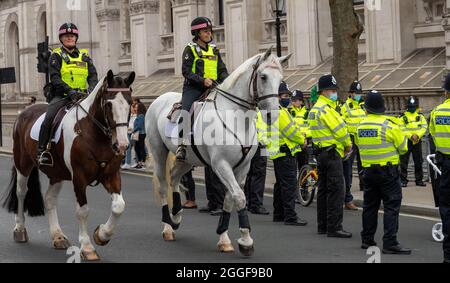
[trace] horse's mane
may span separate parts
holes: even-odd
[[[223,89],[230,89],[235,85],[242,75],[246,73],[249,70],[253,70],[253,66],[256,62],[256,61],[264,56],[264,54],[259,54],[254,56],[246,61],[241,65],[233,72],[230,75],[221,85],[220,87]],[[266,61],[261,63],[260,68],[263,67],[262,68],[266,67],[266,65],[282,70],[282,66],[281,65],[275,56],[271,55]]]

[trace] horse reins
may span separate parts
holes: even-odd
[[[81,105],[82,100],[78,101],[75,105],[76,109],[76,116],[78,127],[77,134],[81,136],[82,132],[79,123],[79,119],[78,110],[80,107],[87,116],[101,131],[108,139],[112,139],[112,131],[120,127],[128,127],[130,123],[116,123],[113,127],[110,125],[106,116],[105,105],[106,105],[104,97],[102,95],[101,102],[101,107],[106,125],[106,127],[88,111]],[[114,157],[112,159],[105,161],[100,161],[95,158],[95,154],[89,149],[90,153],[94,158],[94,160],[97,164],[98,168],[97,173],[95,178],[96,184],[89,186],[94,187],[100,184],[99,180],[101,176],[103,170],[104,170]],[[127,92],[131,92],[131,89],[127,88],[106,88],[106,92],[109,93]],[[116,152],[113,146],[113,151]]]

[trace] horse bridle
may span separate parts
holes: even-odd
[[[261,56],[253,67],[253,71],[251,77],[249,85],[249,93],[253,92],[253,101],[250,102],[234,95],[221,89],[216,86],[214,89],[222,94],[224,98],[248,110],[255,110],[259,104],[263,101],[271,98],[278,97],[278,94],[270,94],[265,96],[259,97],[258,91],[257,72],[261,64]]]
[[[107,118],[106,112],[105,110],[106,100],[102,95],[101,100],[101,109],[104,116],[104,121],[105,119],[106,126],[104,125],[99,121],[85,109],[81,106],[81,101],[76,105],[77,109],[77,122],[78,120],[78,108],[81,108],[93,123],[102,131],[104,135],[110,139],[112,138],[112,131],[120,127],[127,127],[128,129],[129,124],[130,114],[129,113],[128,121],[123,123],[117,123],[113,126],[111,126]],[[129,88],[106,88],[106,92],[112,94],[110,93],[126,92],[130,92],[131,94],[131,89]]]

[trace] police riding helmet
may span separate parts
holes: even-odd
[[[206,17],[198,17],[194,19],[191,24],[191,34],[197,38],[199,38],[198,37],[200,30],[210,28],[212,32],[213,31],[213,27],[212,23],[210,19]]]
[[[70,34],[75,35],[78,41],[79,35],[79,31],[77,27],[77,26],[72,23],[65,23],[60,27],[59,32],[59,38],[62,43],[61,38],[63,35]]]
[[[386,110],[385,105],[385,103],[383,97],[381,93],[375,90],[373,90],[368,93],[364,106],[366,110],[370,113],[375,114],[384,114]]]

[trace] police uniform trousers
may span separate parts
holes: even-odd
[[[442,168],[442,176],[440,180],[439,201],[439,207],[443,225],[444,241],[443,246],[444,252],[444,256],[447,261],[450,261],[450,240],[449,236],[450,230],[450,156],[446,156],[443,161]]]
[[[39,148],[41,148],[45,149],[50,139],[52,125],[55,118],[55,117],[61,108],[64,107],[70,103],[71,101],[70,99],[62,97],[63,96],[55,96],[50,102],[48,106],[46,115],[41,127],[39,137]]]
[[[208,203],[208,209],[213,210],[222,209],[225,197],[226,191],[226,187],[222,183],[218,177],[213,171],[210,167],[205,167],[205,182],[206,192]]]
[[[273,198],[274,213],[273,217],[274,221],[295,222],[297,221],[297,214],[295,210],[295,202],[297,194],[297,166],[295,157],[288,155],[290,156],[281,157],[274,160],[273,159],[276,182],[274,188],[274,200]]]
[[[267,161],[267,157],[261,155],[261,145],[257,151],[251,162],[250,170],[247,176],[245,184],[244,189],[246,196],[247,202],[247,206],[250,211],[255,210],[263,206],[263,200],[265,188],[266,175]]]
[[[205,91],[206,90],[196,88],[192,86],[188,85],[185,85],[183,89],[182,100],[182,110],[189,112],[193,103],[198,100]]]
[[[324,148],[320,150],[317,161],[318,161],[318,171],[319,175],[317,203],[318,227],[318,231],[331,233],[342,230],[343,216],[344,194],[343,162],[341,157],[335,149]]]
[[[416,183],[423,181],[423,167],[422,145],[422,141],[415,145],[413,145],[412,141],[408,140],[408,152],[400,157],[401,167],[401,179],[402,183],[408,183],[408,166],[411,153],[412,153],[414,163],[415,171],[415,179]]]
[[[389,248],[398,245],[397,234],[399,227],[399,215],[402,199],[402,191],[398,166],[379,166],[364,169],[363,177],[365,181],[366,187],[364,193],[363,216],[363,230],[361,234],[363,242],[369,242],[373,241],[377,229],[378,219],[378,214],[382,200],[384,207],[384,236],[383,238],[384,248]]]

